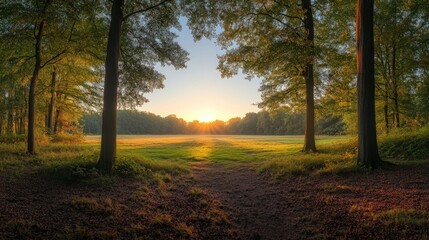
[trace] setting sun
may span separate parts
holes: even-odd
[[[214,121],[214,118],[210,116],[206,115],[205,115],[201,117],[200,120],[202,122],[210,122]]]

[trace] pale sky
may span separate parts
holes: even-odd
[[[259,111],[258,107],[252,104],[260,102],[260,94],[258,90],[261,81],[257,79],[250,81],[246,80],[243,75],[238,75],[232,78],[226,78],[222,79],[220,73],[216,68],[218,64],[217,56],[222,54],[221,48],[212,40],[204,39],[195,43],[189,29],[184,25],[182,30],[179,34],[178,42],[189,54],[190,59],[187,63],[187,68],[175,71],[171,66],[157,69],[166,76],[165,85],[164,89],[156,90],[152,93],[145,95],[150,101],[137,109],[153,113],[164,117],[168,115],[173,114],[188,121],[196,120],[203,121],[211,121],[217,119],[225,121],[233,117],[243,117],[246,113]]]

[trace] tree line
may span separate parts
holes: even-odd
[[[287,110],[283,110],[272,113],[265,111],[247,113],[243,118],[238,117],[232,118],[227,121],[216,120],[211,122],[201,122],[196,120],[188,122],[173,115],[162,117],[152,113],[127,110],[118,110],[117,134],[218,134],[241,135],[304,135],[305,113],[293,113]],[[346,133],[345,125],[339,117],[330,116],[316,121],[316,133],[326,135],[340,135]],[[80,121],[84,133],[97,135],[101,134],[102,117],[100,113],[85,114]]]
[[[426,0],[377,0],[352,2],[348,1],[306,0],[295,1],[287,0],[273,1],[182,0],[136,1],[114,0],[107,1],[93,0],[66,1],[62,0],[11,0],[0,2],[0,40],[2,44],[0,51],[0,134],[27,134],[27,153],[36,154],[35,139],[41,134],[57,134],[61,132],[73,132],[81,115],[87,110],[102,109],[102,138],[98,169],[109,174],[116,159],[117,108],[132,108],[146,102],[145,93],[162,88],[165,77],[155,69],[156,65],[171,65],[177,69],[185,68],[188,54],[176,41],[177,35],[173,29],[181,30],[180,17],[185,18],[195,40],[205,37],[215,39],[226,52],[219,57],[219,69],[223,77],[229,77],[241,71],[250,79],[257,77],[263,80],[260,89],[262,100],[259,105],[262,109],[272,111],[287,108],[304,113],[304,152],[315,152],[316,116],[328,116],[341,117],[350,133],[359,133],[359,161],[362,165],[375,167],[381,163],[377,154],[376,131],[387,133],[394,128],[428,125],[429,66],[429,9]]]

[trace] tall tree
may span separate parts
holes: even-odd
[[[171,28],[180,28],[178,17],[179,13],[176,0],[161,0],[157,3],[142,1],[125,2],[124,0],[113,0],[110,9],[110,24],[105,65],[104,98],[102,120],[102,135],[100,157],[98,163],[98,169],[103,173],[110,173],[116,158],[116,129],[118,96],[121,97],[123,105],[137,105],[147,101],[142,94],[163,87],[164,76],[154,69],[155,63],[168,64],[178,68],[183,68],[187,59],[187,54],[173,39],[177,36],[171,32]]]
[[[374,33],[373,29],[374,1],[372,0],[357,0],[356,27],[357,49],[358,83],[358,164],[368,167],[376,168],[382,163],[378,152],[375,115],[375,81],[374,58]]]
[[[34,31],[38,33],[35,37],[35,43],[34,47],[35,53],[35,63],[33,73],[30,82],[28,108],[28,124],[27,147],[27,153],[31,154],[35,154],[35,97],[35,93],[39,76],[40,70],[42,67],[42,43],[45,29],[46,21],[47,23],[46,14],[48,8],[52,2],[52,0],[46,0],[42,8],[41,13],[41,19],[39,20],[38,27],[35,26]]]
[[[427,14],[427,1],[417,0],[410,1],[400,0],[379,0],[374,3],[377,7],[375,14],[375,24],[374,28],[375,48],[376,84],[376,89],[383,102],[383,112],[386,131],[393,127],[398,128],[414,115],[412,107],[405,108],[414,98],[416,87],[422,80],[422,71],[428,67],[424,65],[423,60],[422,49],[428,49],[429,45],[428,36],[428,32],[429,20]]]
[[[10,79],[17,79],[16,75],[20,75],[18,79],[23,83],[29,80],[28,101],[28,111],[24,108],[24,112],[28,112],[28,126],[27,153],[35,154],[35,135],[37,123],[36,108],[41,107],[35,97],[42,98],[47,95],[45,90],[49,88],[40,87],[50,74],[42,70],[51,65],[57,64],[66,58],[93,59],[100,42],[102,38],[95,38],[95,33],[93,25],[103,28],[99,20],[104,17],[91,12],[99,10],[97,1],[55,1],[51,0],[37,1],[18,1],[12,0],[0,5],[1,22],[0,35],[1,41],[7,43],[7,48],[1,50],[7,52],[5,60],[7,64],[0,75],[5,76],[15,76]],[[32,70],[28,71],[28,65],[32,61]],[[99,41],[97,47],[93,47],[95,40]],[[98,65],[92,65],[91,68],[96,69]],[[21,98],[21,92],[27,92],[24,88],[19,94]],[[17,72],[16,68],[22,69]]]
[[[219,57],[220,62],[218,68],[221,72],[223,77],[229,77],[238,73],[240,69],[250,79],[256,77],[263,79],[260,89],[262,93],[262,102],[258,105],[262,108],[275,109],[290,106],[306,106],[305,135],[304,152],[316,152],[314,125],[314,68],[316,53],[314,38],[314,29],[313,8],[310,0],[296,1],[244,1],[214,1],[207,0],[202,2],[206,2],[206,8],[200,6],[194,11],[212,9],[206,16],[201,16],[205,21],[201,21],[191,18],[191,28],[197,36],[203,35],[205,30],[213,30],[213,22],[219,21],[223,27],[223,32],[219,34],[218,41],[226,51],[224,55]],[[206,28],[201,27],[201,22],[206,23]]]
[[[305,131],[305,135],[303,151],[309,151],[316,152],[315,137],[315,122],[314,89],[314,57],[315,59],[314,50],[314,23],[311,2],[311,0],[302,0],[302,9],[304,13],[304,27],[307,33],[307,43],[310,49],[310,54],[306,57],[308,57],[305,67],[303,75],[304,75],[306,90],[306,110]]]

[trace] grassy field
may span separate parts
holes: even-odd
[[[344,147],[350,145],[351,138],[346,136],[318,136],[315,140],[320,152],[316,154],[304,154],[300,152],[304,141],[303,136],[244,136],[222,135],[169,135],[165,136],[155,135],[119,135],[118,140],[118,155],[128,158],[132,156],[142,157],[147,161],[167,162],[187,168],[199,161],[206,161],[212,164],[218,164],[229,166],[251,165],[258,168],[260,172],[269,171],[275,177],[289,173],[294,174],[304,173],[308,171],[341,171],[353,168],[355,161],[352,154],[342,152]],[[100,136],[86,136],[86,143],[97,145],[100,141]]]
[[[118,136],[118,156],[112,176],[101,176],[95,167],[98,159],[100,136],[86,136],[83,142],[38,144],[38,154],[34,156],[25,154],[25,144],[21,142],[0,143],[0,205],[4,206],[0,212],[0,239],[141,239],[255,239],[310,239],[343,238],[388,239],[395,235],[399,239],[419,239],[428,237],[429,229],[421,227],[429,225],[429,191],[427,187],[429,164],[429,130],[419,132],[403,133],[380,138],[380,153],[384,159],[397,164],[397,169],[390,171],[381,170],[370,171],[356,167],[356,140],[347,136],[317,136],[318,153],[305,154],[301,152],[303,136],[261,136],[171,135]]]

